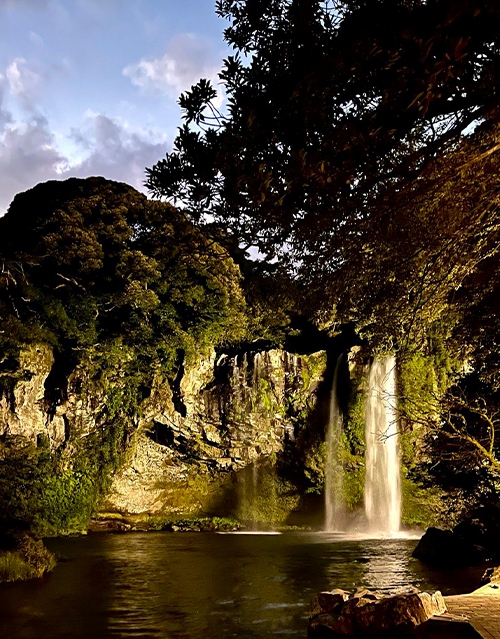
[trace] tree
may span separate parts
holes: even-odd
[[[494,0],[367,0],[356,2],[305,0],[224,0],[217,2],[217,13],[231,22],[224,35],[237,52],[226,60],[220,76],[227,95],[227,116],[213,108],[214,88],[204,79],[179,99],[186,120],[175,141],[174,151],[148,170],[148,186],[155,195],[181,200],[192,219],[215,218],[244,243],[257,246],[270,258],[277,255],[313,289],[319,287],[325,307],[336,307],[338,320],[357,320],[360,326],[388,325],[383,334],[397,343],[428,296],[419,294],[412,271],[421,267],[435,274],[433,262],[442,252],[438,233],[432,234],[433,250],[422,237],[430,225],[421,208],[438,196],[444,158],[457,165],[464,155],[463,139],[468,128],[477,123],[496,123],[499,112],[499,60],[500,8]],[[469,187],[475,184],[472,170],[465,176],[462,170],[459,187],[466,201]],[[389,318],[387,304],[393,302],[406,319],[397,326]],[[482,138],[468,148],[479,156],[489,152]],[[457,277],[440,288],[440,300],[457,286]],[[394,260],[387,251],[403,240]],[[450,218],[444,215],[439,224],[445,226]]]
[[[110,344],[119,341],[135,353],[131,366],[139,367],[147,377],[158,365],[168,372],[176,363],[178,349],[188,354],[218,343],[240,339],[245,333],[244,300],[240,286],[240,272],[224,249],[211,239],[202,235],[183,214],[167,204],[148,202],[146,197],[127,185],[96,178],[45,183],[15,197],[5,217],[0,220],[0,303],[4,322],[18,329],[0,335],[0,346],[9,352],[21,343],[40,339],[51,342],[56,348],[76,353],[95,346]]]
[[[246,333],[245,305],[239,269],[219,244],[195,228],[185,215],[168,204],[150,201],[131,187],[98,177],[45,183],[15,197],[0,226],[0,394],[15,410],[13,389],[19,379],[31,379],[37,355],[28,345],[44,343],[53,347],[54,362],[44,382],[42,402],[50,420],[67,397],[69,388],[83,405],[92,406],[94,426],[88,430],[68,420],[63,445],[39,434],[36,446],[28,445],[19,438],[10,436],[8,426],[0,445],[0,527],[27,526],[41,534],[84,529],[100,497],[109,489],[110,478],[123,462],[125,454],[136,430],[145,400],[156,390],[170,384],[175,404],[182,369],[216,346],[241,339]],[[33,358],[19,357],[22,349]]]
[[[220,75],[228,96],[228,116],[204,114],[215,92],[205,79],[180,98],[186,122],[176,140],[174,151],[148,171],[152,192],[185,200],[193,217],[207,211],[232,222],[242,235],[271,249],[288,240],[297,251],[310,250],[318,254],[323,239],[330,245],[335,232],[353,215],[359,215],[383,191],[382,186],[406,181],[449,145],[476,119],[493,117],[498,103],[496,54],[500,10],[495,2],[409,2],[382,0],[347,4],[302,0],[228,0],[218,3],[218,14],[232,20],[225,39],[238,50],[236,56],[228,58]],[[203,126],[203,133],[190,128],[193,123]],[[240,53],[250,57],[248,65],[243,63]]]

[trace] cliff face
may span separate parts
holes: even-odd
[[[149,512],[175,516],[199,516],[205,514],[236,514],[244,505],[236,493],[248,482],[246,475],[250,467],[254,476],[262,465],[274,466],[278,455],[282,455],[302,424],[297,424],[297,414],[310,411],[315,402],[315,392],[322,375],[323,355],[301,357],[282,351],[274,350],[266,352],[246,353],[237,356],[221,355],[216,362],[214,356],[204,360],[196,367],[187,372],[181,382],[176,411],[171,394],[164,386],[156,388],[145,404],[145,411],[129,463],[115,478],[104,508],[131,513]]]
[[[132,514],[151,514],[171,518],[229,514],[247,518],[283,520],[296,504],[299,496],[278,505],[280,493],[286,489],[276,473],[277,461],[282,460],[315,404],[317,387],[321,381],[326,359],[323,353],[300,357],[277,349],[265,352],[250,352],[233,355],[213,353],[186,369],[181,365],[175,379],[166,380],[157,376],[136,414],[130,418],[128,444],[119,470],[113,476],[100,507],[102,511]],[[72,467],[74,453],[84,458],[96,433],[104,432],[104,440],[109,416],[109,394],[120,386],[119,370],[105,384],[92,380],[91,360],[79,364],[63,384],[59,378],[56,393],[51,383],[61,367],[48,346],[40,345],[23,351],[21,360],[23,375],[10,393],[5,393],[0,402],[0,438],[20,449],[29,442],[36,447],[44,446],[60,457],[65,470]],[[262,495],[271,491],[272,504],[262,502],[258,507],[253,492],[258,481],[262,486]],[[267,509],[268,513],[256,513],[255,508]]]
[[[54,363],[54,356],[51,348],[46,345],[40,344],[25,349],[21,352],[19,360],[23,378],[17,383],[13,389],[6,390],[0,398],[0,437],[32,441],[36,444],[38,437],[47,437],[51,443],[52,447],[57,447],[63,443],[65,438],[65,428],[62,416],[49,416],[45,399],[45,384]]]

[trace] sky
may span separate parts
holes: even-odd
[[[223,40],[223,30],[228,24],[215,15],[215,0],[0,0],[0,216],[6,211],[15,194],[46,180],[97,175],[124,182],[144,191],[145,167],[151,166],[171,150],[177,128],[181,123],[181,112],[177,102],[179,95],[202,77],[216,79],[223,60],[230,53]]]

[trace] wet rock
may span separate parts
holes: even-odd
[[[435,528],[428,529],[413,552],[413,556],[428,564],[433,565],[459,566],[474,565],[496,558],[500,558],[500,509],[496,506],[482,506],[469,513],[468,517],[461,522],[451,530],[443,530]]]
[[[413,593],[390,596],[381,596],[366,590],[356,592],[350,599],[344,600],[344,591],[332,591],[332,593],[320,593],[313,602],[309,627],[309,637],[316,639],[325,637],[389,636],[394,637],[417,636],[416,629],[432,618],[446,613],[446,606],[441,593]]]
[[[285,417],[292,396],[296,412],[309,411],[316,401],[316,390],[326,366],[325,352],[300,355],[274,349],[223,354],[216,358],[215,350],[189,364],[181,364],[182,375],[171,384],[158,372],[152,378],[150,387],[144,390],[140,409],[127,427],[127,432],[133,431],[124,465],[113,475],[111,488],[100,504],[101,514],[116,513],[194,519],[212,511],[215,503],[222,513],[232,511],[239,480],[245,481],[245,472],[277,458],[294,436],[295,420]],[[108,386],[121,385],[120,368],[110,371],[105,383],[94,382],[93,373],[96,355],[91,348],[77,363],[62,361],[49,345],[36,344],[22,349],[12,383],[0,395],[0,438],[13,450],[25,448],[27,444],[54,451],[61,450],[69,466],[78,444],[79,454],[85,454],[86,442],[93,441],[92,434],[107,428]],[[284,521],[298,504],[301,496],[288,494],[280,503],[280,516]],[[91,525],[92,530],[116,529],[117,523]]]
[[[20,437],[33,443],[44,440],[54,449],[61,445],[65,438],[65,429],[64,422],[61,416],[47,413],[45,401],[45,386],[54,362],[54,355],[50,346],[42,344],[35,344],[22,349],[19,356],[19,368],[20,378],[10,393],[0,393],[0,435],[7,439]]]
[[[454,566],[464,566],[477,564],[487,560],[489,554],[488,550],[482,547],[471,543],[465,540],[453,530],[444,530],[432,527],[426,531],[418,543],[412,554],[416,558],[423,562],[431,565]]]
[[[363,588],[358,588],[353,595],[353,598],[364,598],[370,600],[376,600],[382,598],[382,596]]]
[[[124,521],[120,519],[116,519],[112,518],[108,519],[102,518],[104,519],[94,519],[90,521],[88,528],[88,532],[127,532],[131,530],[131,525]]]
[[[311,603],[311,616],[333,613],[340,608],[349,597],[349,594],[343,590],[339,589],[335,589],[331,591],[323,591],[314,597]]]

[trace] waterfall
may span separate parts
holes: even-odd
[[[340,441],[342,430],[342,417],[338,400],[338,378],[342,355],[337,358],[330,395],[329,412],[325,443],[326,447],[325,480],[325,531],[332,533],[343,529],[345,510],[345,503],[343,489],[344,480],[342,463],[339,458],[340,448]]]
[[[401,501],[401,489],[398,428],[395,406],[396,393],[395,370],[395,358],[390,356],[380,360],[375,360],[371,366],[368,376],[368,388],[366,400],[366,451],[365,508],[369,532],[383,535],[397,533],[400,527]]]
[[[251,474],[251,495],[249,507],[250,513],[251,529],[255,531],[258,529],[259,515],[259,504],[258,500],[259,496],[259,467],[255,464],[253,464]]]

